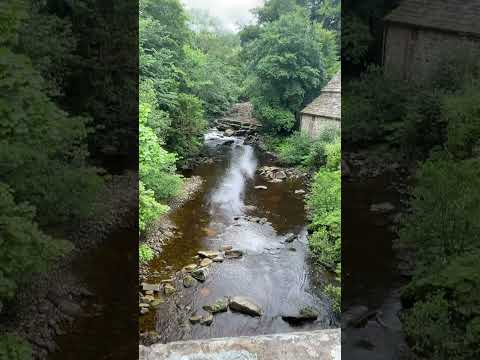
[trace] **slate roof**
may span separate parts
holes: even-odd
[[[480,35],[480,0],[404,0],[400,5],[384,18],[385,21],[412,25],[420,27],[473,35]]]
[[[303,114],[313,115],[315,116],[331,118],[341,120],[341,74],[339,71],[322,90],[321,94],[315,99],[306,107],[300,112]]]

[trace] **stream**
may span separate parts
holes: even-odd
[[[335,317],[331,310],[329,301],[322,292],[323,285],[330,279],[330,275],[313,269],[308,254],[306,219],[303,194],[295,194],[295,190],[307,190],[302,179],[288,179],[282,182],[270,183],[255,171],[261,166],[271,165],[269,160],[239,137],[226,137],[220,132],[213,130],[205,135],[205,149],[211,161],[198,166],[187,175],[201,176],[204,180],[203,188],[187,204],[169,214],[176,228],[174,237],[164,246],[161,254],[149,263],[148,283],[157,283],[174,278],[176,293],[166,298],[160,307],[140,317],[140,333],[156,331],[161,342],[195,339],[278,333],[329,328],[336,325]],[[218,250],[227,245],[243,251],[243,257],[236,259],[226,259],[222,262],[210,265],[207,280],[191,288],[184,288],[178,275],[185,266],[198,262],[197,252],[203,250]],[[191,324],[188,319],[194,314],[205,315],[202,306],[228,296],[240,296],[249,298],[262,309],[262,317],[254,317],[229,311],[216,314],[212,325]],[[283,315],[293,314],[306,307],[314,308],[319,314],[317,320],[293,326],[281,319]],[[286,243],[285,239],[290,232],[298,236],[292,243]],[[260,185],[268,189],[255,189]]]

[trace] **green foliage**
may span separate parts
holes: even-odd
[[[288,134],[292,130],[295,123],[294,113],[302,107],[305,102],[312,100],[329,78],[338,70],[337,53],[334,33],[322,27],[318,22],[310,20],[308,8],[297,5],[295,0],[268,1],[264,7],[257,9],[257,14],[262,25],[256,28],[248,27],[242,32],[243,53],[242,57],[247,61],[249,77],[247,88],[247,92],[254,104],[256,115],[265,125],[266,130],[275,134]]]
[[[278,143],[275,150],[278,152],[280,160],[287,165],[301,166],[307,168],[315,170],[326,164],[327,158],[330,158],[330,164],[327,164],[327,167],[332,169],[336,163],[340,161],[340,133],[338,128],[325,128],[316,139],[312,139],[305,135],[298,132]]]
[[[342,96],[342,106],[345,110],[343,111],[342,128],[352,143],[362,144],[376,142],[383,140],[399,143],[398,138],[402,135],[399,131],[403,126],[402,120],[406,113],[408,95],[415,91],[412,87],[405,83],[386,76],[380,67],[371,66],[359,79],[353,80],[349,83],[345,91],[345,96]]]
[[[154,253],[153,251],[148,245],[144,244],[140,244],[139,249],[139,259],[140,263],[145,263],[151,261],[154,257]]]
[[[201,101],[193,95],[181,93],[178,96],[178,107],[171,114],[172,123],[168,135],[166,143],[169,149],[177,153],[180,157],[184,159],[188,156],[199,152],[202,141],[202,136],[207,127],[207,123],[203,116],[204,113]]]
[[[480,87],[470,85],[454,94],[445,97],[444,105],[442,113],[443,119],[447,124],[447,139],[446,146],[451,153],[458,158],[467,158],[480,153],[480,105],[479,103]]]
[[[480,354],[478,347],[478,336],[480,329],[480,275],[478,264],[479,249],[470,253],[455,257],[447,265],[435,266],[424,271],[420,276],[416,276],[403,292],[402,297],[403,302],[411,306],[404,315],[404,329],[407,335],[412,342],[414,350],[420,354],[441,360],[452,359],[477,359]]]
[[[346,15],[343,23],[342,36],[342,58],[353,64],[359,64],[365,61],[369,48],[372,43],[373,39],[368,26],[360,17],[353,15]]]
[[[444,155],[435,157],[422,164],[417,175],[417,182],[410,205],[413,211],[406,217],[399,234],[401,240],[413,243],[418,248],[419,261],[427,265],[435,262],[446,263],[450,258],[480,246],[480,225],[478,221],[480,214],[480,195],[477,190],[480,185],[480,160],[475,159],[456,161]]]
[[[341,286],[339,286],[341,282],[341,263],[338,263],[335,271],[336,275],[336,281],[337,281],[339,285],[335,284],[328,284],[324,289],[327,296],[331,299],[333,311],[338,315],[341,313]]]
[[[311,220],[310,229],[314,232],[309,238],[310,247],[315,260],[321,264],[329,268],[334,269],[341,260],[341,176],[339,170],[332,171],[326,168],[322,168],[315,176],[310,193],[307,198],[307,207]]]
[[[88,154],[86,147],[86,139],[88,134],[87,119],[79,117],[72,117],[63,111],[46,96],[43,79],[33,68],[28,58],[22,55],[18,55],[5,48],[0,48],[0,87],[2,91],[0,95],[0,112],[4,120],[0,126],[0,181],[7,183],[13,188],[19,201],[28,201],[37,207],[39,215],[44,222],[59,222],[74,216],[91,216],[91,204],[103,184],[96,168],[87,165],[86,161]]]
[[[54,239],[42,232],[35,222],[35,208],[25,203],[16,204],[11,190],[8,186],[0,182],[0,300],[5,299],[10,299],[15,295],[18,285],[30,277],[34,273],[46,270],[51,260],[67,252],[71,247],[67,242]]]
[[[28,343],[22,339],[15,335],[9,334],[5,335],[0,335],[0,359],[5,360],[32,360],[32,351]]]
[[[148,225],[152,223],[159,218],[168,211],[168,207],[157,202],[154,191],[146,189],[144,185],[140,180],[139,187],[139,230],[143,233],[146,229]]]

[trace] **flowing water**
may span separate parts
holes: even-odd
[[[205,145],[213,163],[198,166],[191,175],[200,175],[205,182],[202,190],[190,201],[169,215],[176,227],[175,236],[164,246],[162,254],[148,265],[155,275],[151,275],[147,282],[158,282],[175,276],[184,266],[197,262],[195,256],[199,250],[217,250],[226,245],[230,245],[245,252],[241,259],[227,259],[222,263],[213,263],[206,281],[186,290],[180,283],[176,283],[177,293],[171,297],[156,311],[141,317],[139,329],[143,332],[155,330],[164,342],[191,339],[275,333],[332,327],[335,321],[329,303],[320,290],[329,277],[317,270],[313,273],[308,256],[306,220],[303,195],[294,194],[297,189],[307,189],[301,180],[289,180],[279,183],[269,183],[255,172],[258,167],[269,163],[250,146],[244,144],[242,138],[226,138],[214,130],[205,137]],[[187,319],[194,313],[203,314],[202,306],[225,296],[243,296],[249,298],[263,309],[263,315],[258,318],[231,312],[216,314],[212,326],[191,325]],[[316,321],[294,328],[281,319],[281,315],[296,313],[305,306],[314,307],[321,314]],[[295,233],[299,237],[290,244],[284,242],[287,233]],[[266,223],[257,223],[252,217],[266,218]],[[268,190],[254,189],[258,185],[266,185]]]

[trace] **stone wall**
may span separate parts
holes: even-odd
[[[340,329],[329,329],[309,332],[305,332],[247,337],[226,338],[179,342],[164,344],[156,344],[149,347],[140,346],[140,360],[341,360],[341,354],[340,346],[341,342]]]
[[[315,116],[307,114],[301,114],[301,132],[313,138],[317,138],[325,128],[336,128],[340,129],[341,124],[339,120],[328,118]]]
[[[384,64],[385,71],[390,74],[411,81],[428,81],[435,73],[444,60],[456,56],[460,56],[465,59],[471,57],[473,60],[480,50],[480,39],[463,36],[459,34],[443,32],[426,29],[420,29],[408,26],[397,24],[388,24],[385,33]]]

